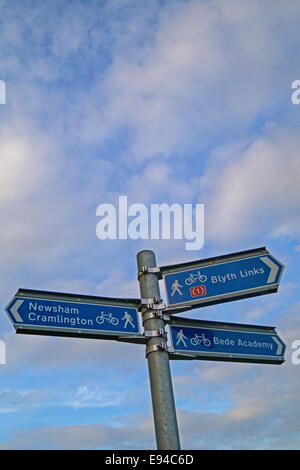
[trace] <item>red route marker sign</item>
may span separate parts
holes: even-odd
[[[196,297],[204,295],[206,295],[206,289],[205,285],[198,285],[200,286],[195,286],[190,288],[190,292],[192,297]]]

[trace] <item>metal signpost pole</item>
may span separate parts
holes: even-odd
[[[180,445],[175,406],[167,345],[167,340],[164,328],[164,322],[160,308],[160,294],[158,278],[158,274],[159,270],[156,266],[155,254],[149,250],[143,250],[137,254],[138,272],[138,277],[142,301],[142,313],[143,323],[147,340],[146,347],[146,356],[148,361],[148,365],[153,409],[155,430],[157,445],[157,450],[180,450]]]

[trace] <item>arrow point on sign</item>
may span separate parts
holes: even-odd
[[[20,315],[18,311],[18,310],[23,303],[25,301],[23,300],[18,299],[13,305],[10,309],[10,312],[14,318],[17,322],[23,322],[23,320]]]
[[[276,336],[272,336],[272,338],[275,342],[277,346],[276,356],[277,355],[281,355],[283,349],[283,345]]]
[[[275,264],[270,258],[266,257],[261,257],[260,259],[270,268],[270,272],[267,281],[267,283],[273,283],[275,280],[277,273],[279,269],[278,265]]]

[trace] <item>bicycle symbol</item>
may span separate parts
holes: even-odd
[[[100,315],[96,317],[96,322],[99,324],[103,324],[105,320],[106,321],[111,324],[115,326],[118,325],[119,321],[118,318],[115,317],[111,314],[113,313],[105,313],[102,311]]]
[[[207,276],[200,273],[202,272],[198,271],[194,274],[192,273],[185,279],[185,283],[186,285],[190,285],[194,283],[199,280],[201,282],[206,282],[207,280]]]
[[[211,345],[211,341],[207,338],[205,337],[204,333],[200,334],[197,334],[195,333],[193,338],[190,341],[193,346],[196,346],[202,343],[205,345],[203,346],[210,347]]]

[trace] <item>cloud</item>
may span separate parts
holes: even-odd
[[[206,221],[209,239],[219,243],[226,243],[235,241],[240,237],[250,238],[259,232],[267,233],[269,237],[283,235],[295,237],[299,236],[299,195],[300,173],[298,158],[299,138],[292,133],[276,130],[253,142],[224,168],[212,175],[209,170],[203,180],[204,186],[207,180],[211,195],[206,205]]]
[[[123,188],[134,201],[168,198],[189,201],[202,195],[208,212],[212,212],[212,225],[208,218],[206,225],[213,227],[206,237],[214,241],[222,231],[225,241],[230,230],[240,230],[236,221],[241,215],[245,232],[252,227],[254,207],[251,200],[260,201],[267,191],[274,196],[274,188],[260,177],[257,193],[253,195],[253,184],[247,196],[245,186],[257,170],[265,174],[265,165],[271,168],[269,177],[276,180],[276,203],[289,182],[278,183],[278,176],[283,170],[279,155],[283,148],[277,150],[274,169],[271,155],[255,163],[254,153],[264,151],[257,142],[248,158],[241,152],[233,163],[217,178],[208,174],[196,185],[196,175],[202,173],[206,156],[202,152],[217,128],[230,126],[227,140],[237,125],[244,129],[270,101],[279,79],[271,80],[277,65],[284,57],[284,48],[273,33],[273,27],[281,17],[281,10],[276,8],[261,21],[261,11],[269,11],[267,6],[254,2],[242,6],[232,1],[228,6],[216,0],[210,4],[193,1],[184,3],[176,2],[160,7],[155,3],[144,10],[135,5],[138,15],[134,17],[126,2],[118,7],[83,7],[79,1],[64,9],[60,18],[58,2],[51,7],[44,6],[32,16],[26,14],[23,21],[15,21],[15,35],[5,29],[2,34],[4,42],[10,40],[17,53],[18,65],[10,62],[6,54],[2,62],[13,76],[20,76],[24,49],[21,39],[27,26],[38,44],[33,51],[34,63],[22,86],[14,86],[15,98],[7,115],[23,124],[28,119],[27,133],[22,142],[23,162],[13,176],[6,178],[4,187],[12,185],[36,195],[43,189],[46,195],[24,205],[18,200],[8,216],[10,229],[3,232],[8,249],[4,251],[8,257],[17,246],[22,257],[26,253],[32,257],[35,247],[42,251],[51,246],[55,256],[62,256],[77,248],[87,234],[90,242],[96,223],[96,217],[92,222],[86,208],[114,197]],[[96,55],[106,50],[114,60],[108,63],[101,61],[100,67],[83,83],[81,74],[86,53],[92,71]],[[291,12],[284,12],[284,45],[293,39],[296,25],[292,18],[298,7],[294,5]],[[66,80],[66,86],[57,85],[49,89],[39,80],[40,61],[44,61],[44,74]],[[96,20],[92,8],[98,8],[100,26],[107,14],[111,19],[110,27],[103,32]],[[289,232],[289,222],[283,218],[272,234]],[[99,145],[97,156],[85,156],[87,142]],[[84,157],[67,157],[69,151],[74,149],[74,137]],[[40,20],[44,15],[52,18],[46,29],[40,27]],[[206,184],[214,194],[209,203],[202,188]],[[77,64],[80,76],[76,82],[71,63]],[[188,164],[183,167],[178,164],[180,154],[184,154]],[[230,204],[225,221],[219,208]],[[187,169],[190,155],[196,155],[192,169]],[[47,135],[40,123],[41,116],[47,121]],[[156,157],[152,165],[142,165],[149,157]],[[15,11],[12,7],[7,18],[13,23]],[[43,45],[48,37],[49,45],[46,55]],[[288,201],[287,196],[281,199],[281,208]],[[292,157],[291,171],[295,178],[294,161]],[[114,146],[110,153],[107,147],[113,140]],[[47,158],[41,157],[44,149],[48,149]],[[72,222],[79,219],[76,231]],[[169,156],[168,164],[161,159]],[[256,23],[255,33],[250,26]],[[5,138],[2,145],[10,145]],[[33,160],[38,148],[38,159]],[[42,176],[47,173],[48,183]],[[235,78],[232,70],[239,72]],[[241,197],[235,197],[243,189]],[[43,145],[38,144],[43,136]],[[34,171],[28,172],[29,165]],[[80,188],[80,196],[75,189]]]
[[[117,341],[107,340],[88,339],[84,338],[70,338],[52,337],[33,335],[26,335],[11,333],[7,333],[4,337],[6,345],[7,363],[10,368],[19,368],[28,363],[41,370],[46,366],[50,368],[63,368],[74,365],[81,365],[88,362],[91,364],[95,362],[103,361],[104,367],[114,367],[118,369],[122,368],[129,371],[134,370],[141,362],[144,357],[144,346],[137,344],[125,344]],[[126,357],[124,357],[124,351],[126,351]],[[121,362],[119,358],[123,358]]]
[[[152,31],[151,41],[139,43],[135,37],[135,47],[115,49],[114,60],[84,100],[84,117],[82,137],[92,141],[112,135],[123,129],[128,138],[128,159],[139,162],[158,155],[166,157],[185,155],[200,153],[216,142],[216,134],[225,141],[253,125],[258,117],[277,109],[284,97],[289,103],[288,86],[293,67],[293,60],[287,49],[295,39],[297,26],[293,18],[300,8],[296,5],[282,16],[282,10],[278,5],[270,10],[270,4],[255,1],[239,4],[235,0],[230,2],[213,1],[209,3],[194,1],[184,3],[178,2],[166,4],[157,15],[157,25]],[[130,31],[123,41],[132,46]],[[287,65],[278,75],[278,66],[283,62]],[[280,36],[274,32],[279,22],[281,26]]]
[[[21,412],[35,406],[41,406],[45,401],[48,397],[48,392],[45,390],[30,390],[2,389],[0,392],[0,397],[1,403],[0,410],[0,414],[10,413]]]
[[[74,396],[68,400],[67,405],[76,408],[74,409],[83,408],[99,408],[114,406],[119,406],[126,403],[126,399],[128,392],[124,390],[105,390],[105,388],[102,384],[97,386],[96,384],[85,384],[79,386],[76,391]]]
[[[74,450],[85,449],[106,449],[110,448],[117,449],[154,449],[153,427],[148,426],[148,418],[144,421],[135,423],[135,426],[131,425],[113,426],[99,424],[91,425],[76,425],[56,427],[46,426],[29,430],[22,429],[14,432],[12,436],[11,441],[5,444],[0,443],[0,448],[5,449],[47,449],[51,450],[62,449]]]
[[[49,158],[49,141],[41,134],[34,135],[33,128],[12,127],[9,131],[6,125],[1,131],[0,156],[0,203],[1,211],[0,222],[1,226],[0,241],[2,248],[2,261],[19,264],[22,258],[38,258],[41,250],[58,245],[50,226],[57,221],[56,209],[57,201],[49,199],[54,176],[57,172],[55,158]]]
[[[16,201],[23,201],[42,189],[42,185],[45,181],[46,172],[49,171],[49,163],[45,158],[45,142],[43,146],[42,139],[38,138],[33,140],[28,135],[15,133],[5,128],[1,131],[0,148],[0,153],[1,157],[0,164],[0,203],[2,207],[6,204],[10,204]]]
[[[34,12],[25,12],[20,19],[16,14],[16,7],[6,3],[7,21],[0,40],[10,45],[2,51],[1,63],[6,74],[12,80],[14,99],[13,111],[29,116],[38,124],[42,115],[49,125],[47,131],[57,129],[70,143],[76,137],[77,142],[97,142],[100,148],[113,137],[119,137],[124,146],[117,154],[123,153],[126,160],[136,162],[155,156],[189,155],[198,154],[201,161],[200,151],[214,145],[216,129],[226,140],[253,123],[258,116],[275,108],[290,91],[285,88],[290,82],[298,51],[293,45],[298,33],[296,18],[300,7],[295,4],[284,11],[279,4],[270,6],[269,2],[248,1],[240,4],[235,0],[226,3],[215,0],[208,3],[193,0],[188,2],[152,2],[143,7],[137,2],[129,2],[101,4],[94,1],[84,6],[78,1],[72,2],[72,7],[66,3],[62,9],[58,1],[42,5]],[[14,61],[11,58],[10,50],[14,50]],[[25,43],[22,39],[28,30]]]

